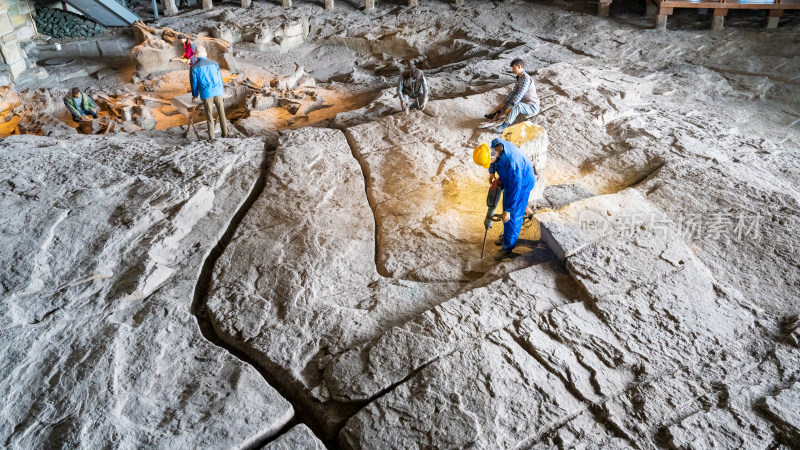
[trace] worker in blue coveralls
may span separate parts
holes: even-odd
[[[196,101],[198,97],[202,100],[208,125],[209,140],[215,140],[215,127],[213,113],[213,107],[216,106],[217,111],[219,118],[222,137],[227,137],[229,136],[223,101],[224,89],[223,81],[219,65],[215,62],[207,59],[207,50],[203,47],[199,47],[196,54],[197,58],[195,62],[192,66],[189,73],[193,101]]]
[[[499,177],[503,187],[503,212],[502,217],[504,228],[501,241],[502,249],[494,258],[499,261],[516,256],[512,251],[517,243],[523,222],[530,211],[528,207],[529,197],[535,183],[534,170],[528,157],[515,145],[503,139],[494,139],[491,143],[491,150],[487,149],[485,145],[476,148],[476,152],[491,151],[491,162],[488,168],[490,174],[489,179],[490,183],[494,181],[495,177]],[[474,156],[476,161],[484,158]]]

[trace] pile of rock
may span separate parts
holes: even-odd
[[[42,8],[37,10],[35,21],[40,32],[56,38],[69,37],[91,37],[99,34],[105,30],[105,27],[80,15],[71,12],[58,9]]]
[[[211,31],[213,37],[235,43],[243,42],[255,45],[241,47],[259,51],[267,51],[278,50],[283,53],[302,43],[307,39],[310,29],[309,21],[307,17],[292,19],[278,25],[267,23],[262,23],[255,26],[243,26],[238,24],[235,15],[228,10],[217,18],[219,22]]]
[[[78,132],[84,134],[103,134],[115,132],[132,132],[155,129],[156,121],[150,106],[170,103],[165,100],[123,92],[118,92],[114,94],[97,92],[93,87],[85,91],[100,107],[100,117],[91,121],[79,122],[77,130],[70,125],[72,122],[63,101],[68,91],[60,89],[48,89],[43,88],[19,91],[0,90],[0,137],[19,134],[32,134],[59,137],[71,136]]]
[[[4,88],[0,93],[1,98],[0,103],[0,137],[19,134],[31,134],[61,137],[77,134],[75,130],[57,118],[56,114],[61,113],[65,108],[63,104],[53,100],[67,93],[56,89],[53,93],[46,89],[27,90],[20,92]]]
[[[140,77],[145,77],[152,74],[161,74],[175,70],[186,70],[187,66],[176,59],[183,54],[183,44],[176,38],[181,32],[167,28],[152,28],[140,21],[136,21],[132,26],[134,38],[138,44],[130,50],[130,55],[136,65],[136,74]],[[230,50],[231,42],[225,40],[200,36],[193,36],[193,42],[197,48],[204,47],[208,54],[208,58],[217,62],[222,69],[232,72],[238,72]]]
[[[241,84],[248,87],[252,91],[246,101],[246,107],[248,111],[263,111],[275,107],[284,107],[291,115],[303,114],[307,114],[322,107],[325,101],[323,97],[313,90],[298,90],[302,88],[312,88],[316,86],[316,80],[305,72],[302,66],[297,65],[294,75],[286,77],[272,79],[268,85],[260,86],[246,79]]]

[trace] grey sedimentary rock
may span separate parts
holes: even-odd
[[[792,385],[773,396],[767,397],[764,402],[764,408],[771,416],[775,418],[781,436],[787,445],[793,445],[800,441],[800,412],[797,407],[800,402],[800,383],[793,383]]]
[[[483,218],[486,213],[485,199],[488,188],[488,172],[472,162],[473,149],[481,142],[489,142],[498,135],[477,127],[484,121],[483,114],[493,106],[499,94],[495,91],[460,99],[432,101],[424,112],[415,110],[410,116],[399,114],[346,129],[348,139],[367,177],[367,194],[374,210],[377,229],[377,258],[379,271],[386,276],[425,281],[467,281],[487,271],[492,264],[476,258],[484,235]],[[546,159],[547,134],[543,129],[541,135],[522,146],[528,155],[537,155],[537,162]]]
[[[441,352],[449,352],[458,334],[421,336],[398,325],[453,297],[464,284],[489,272],[494,265],[479,259],[488,172],[472,163],[472,124],[480,122],[477,106],[497,95],[493,93],[472,98],[433,102],[425,113],[417,112],[412,116],[393,117],[346,130],[305,129],[283,134],[267,179],[265,194],[251,208],[216,267],[208,306],[214,326],[224,339],[254,357],[295,395],[329,434],[359,405],[350,403],[372,398]],[[563,298],[544,288],[542,296],[506,300],[506,313],[496,321],[507,324],[533,301],[542,305],[563,303]],[[375,374],[360,374],[359,352],[389,329],[399,333],[373,349]],[[500,325],[482,324],[477,312],[462,327],[476,327],[475,335],[485,335]],[[457,119],[456,109],[469,109],[476,117],[459,126],[449,128],[444,125]],[[460,302],[491,310],[486,294],[466,296]],[[544,249],[519,264],[524,266],[554,258]],[[416,350],[394,361],[397,351]],[[556,281],[543,272],[546,287]],[[444,148],[446,142],[462,142],[460,146]],[[439,346],[434,350],[424,347],[425,341]],[[387,263],[394,269],[388,274],[382,274]],[[458,320],[451,305],[450,319]],[[337,365],[327,368],[335,357]],[[489,279],[504,274],[502,269]]]
[[[312,432],[306,425],[300,424],[292,428],[287,432],[265,446],[264,450],[326,450],[325,446]]]
[[[205,339],[191,310],[194,292],[202,264],[255,184],[265,154],[262,140],[202,142],[178,146],[141,137],[134,141],[120,137],[75,137],[67,141],[35,136],[14,136],[3,140],[2,166],[18,168],[2,174],[0,245],[5,263],[0,270],[0,340],[4,343],[0,358],[0,393],[5,400],[0,417],[0,441],[8,448],[103,447],[112,443],[120,447],[188,448],[245,446],[276,433],[293,415],[293,407],[268,385],[256,370]]]
[[[284,134],[269,171],[265,192],[255,203],[243,220],[226,251],[217,262],[208,306],[215,328],[224,339],[251,355],[284,383],[284,388],[295,394],[329,433],[345,416],[346,411],[333,405],[323,414],[323,406],[330,398],[322,379],[322,371],[332,355],[371,339],[391,323],[400,322],[451,296],[458,286],[446,283],[421,283],[381,278],[375,267],[374,219],[364,192],[363,175],[341,131],[310,128]]]
[[[482,339],[461,339],[456,350],[395,377],[397,385],[351,418],[340,435],[340,443],[351,448],[412,448],[432,446],[535,447],[557,440],[574,443],[578,437],[601,447],[657,446],[666,439],[677,447],[691,442],[749,447],[771,438],[770,423],[755,413],[756,402],[783,379],[792,379],[797,370],[788,367],[800,354],[788,346],[772,357],[755,320],[760,311],[752,308],[738,291],[715,280],[674,229],[659,222],[629,224],[630,217],[664,214],[633,189],[579,201],[557,212],[537,214],[545,231],[588,298],[557,304],[504,325]],[[580,226],[587,210],[604,218],[608,227],[586,229]],[[422,335],[443,326],[435,322],[419,321],[409,328]],[[497,292],[513,292],[509,285],[498,281]],[[499,315],[490,310],[478,315],[484,321]],[[780,410],[781,424],[794,417]],[[794,404],[787,393],[784,403]],[[530,296],[541,289],[529,289]]]
[[[569,392],[568,388],[514,341],[514,337],[504,330],[499,330],[484,339],[472,341],[451,355],[428,366],[408,381],[372,403],[349,420],[341,435],[341,441],[347,448],[461,448],[465,447],[488,448],[512,448],[532,433],[543,432],[554,425],[580,414],[586,407]]]
[[[800,208],[800,182],[784,175],[786,162],[779,149],[767,145],[764,153],[747,154],[730,161],[721,162],[710,169],[704,164],[695,160],[669,162],[641,187],[649,199],[666,211],[687,242],[695,248],[699,257],[719,279],[739,289],[750,301],[774,315],[800,313],[800,305],[784,301],[785,287],[800,285],[800,265],[793,231],[799,226]],[[702,183],[685,183],[681,181],[701,177]]]
[[[542,199],[539,206],[548,207],[554,209],[559,209],[571,203],[593,196],[593,194],[580,184],[565,184],[563,185],[558,185],[546,186],[543,192]]]
[[[373,342],[351,349],[335,358],[326,368],[325,377],[327,385],[333,397],[343,401],[365,400],[377,397],[387,389],[413,374],[432,361],[450,354],[463,344],[482,339],[500,329],[507,327],[515,321],[533,314],[538,314],[578,298],[578,290],[566,274],[554,272],[545,265],[535,265],[514,272],[485,286],[470,289],[456,297],[431,309],[400,326],[394,327]]]

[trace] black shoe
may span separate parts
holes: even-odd
[[[485,118],[491,120],[495,118],[496,114],[497,113],[492,113],[484,115]]]
[[[524,217],[523,222],[523,226],[530,226],[532,223],[534,216],[534,214],[526,214]]]
[[[511,259],[517,256],[518,255],[511,250],[502,250],[493,258],[497,261],[501,261],[505,259]]]
[[[494,244],[497,246],[502,246],[503,244],[503,234],[500,234],[497,240],[494,241]]]

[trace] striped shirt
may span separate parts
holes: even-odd
[[[515,85],[513,90],[506,98],[504,102],[507,108],[515,106],[520,102],[539,106],[540,102],[534,86],[533,81],[529,75],[525,72],[517,76]]]

